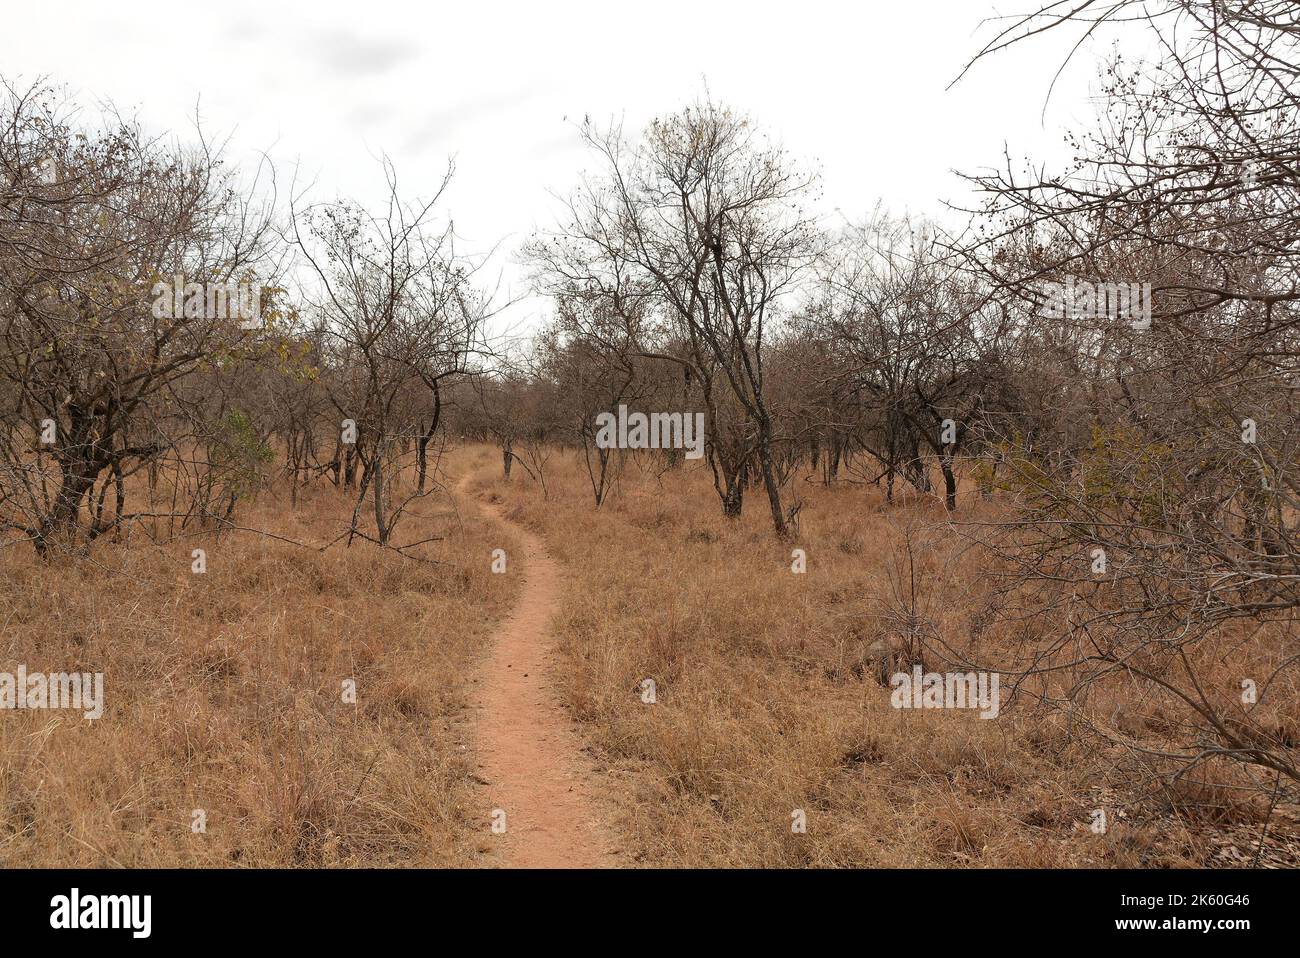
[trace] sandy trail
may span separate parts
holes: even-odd
[[[613,867],[618,863],[592,797],[596,774],[560,701],[551,677],[555,644],[547,625],[558,603],[560,573],[540,538],[506,517],[498,506],[469,497],[485,516],[510,528],[522,548],[522,556],[511,550],[507,557],[507,575],[525,575],[522,593],[515,608],[496,631],[493,648],[477,683],[474,702],[477,719],[477,746],[485,800],[484,829],[488,828],[492,811],[504,810],[507,832],[489,836],[500,845],[500,863],[514,868],[578,868]],[[457,487],[464,494],[468,475]]]

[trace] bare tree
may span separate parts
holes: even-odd
[[[136,124],[107,113],[98,128],[74,125],[72,103],[40,85],[21,90],[6,86],[0,110],[0,399],[0,526],[22,533],[44,554],[54,541],[97,536],[131,518],[123,509],[124,477],[168,452],[183,458],[185,437],[199,430],[180,388],[212,355],[237,355],[252,336],[240,323],[205,309],[158,310],[159,285],[180,274],[190,283],[221,285],[232,279],[259,284],[256,269],[264,259],[268,220],[264,210],[242,199],[206,143],[189,150],[148,140]],[[102,512],[109,484],[117,501],[111,522]],[[85,502],[94,503],[90,528],[78,522]]]
[[[604,295],[617,311],[645,296],[686,349],[685,357],[659,352],[646,340],[641,351],[685,366],[699,384],[707,411],[708,449],[725,515],[740,514],[744,469],[753,454],[767,494],[774,530],[783,539],[789,532],[774,463],[775,419],[764,392],[764,351],[784,300],[813,261],[819,235],[804,205],[811,198],[816,178],[796,171],[782,150],[766,142],[748,119],[708,100],[653,123],[639,140],[629,143],[618,126],[602,132],[588,122],[583,127],[584,138],[605,164],[604,178],[586,183],[569,202],[567,219],[557,236],[535,242],[531,252],[553,288]],[[738,418],[728,416],[728,403],[735,403]]]
[[[426,494],[428,445],[440,421],[442,384],[450,378],[468,373],[470,357],[480,351],[485,304],[471,286],[472,266],[456,255],[452,224],[433,229],[433,211],[453,173],[450,165],[432,199],[413,205],[401,201],[394,167],[384,162],[389,197],[384,211],[375,214],[347,201],[311,205],[293,212],[294,235],[316,283],[309,295],[321,319],[320,334],[333,371],[326,383],[345,438],[346,457],[354,453],[363,467],[349,537],[371,538],[358,526],[362,508],[369,495],[376,542],[389,546],[397,523],[410,503]],[[403,496],[396,487],[400,456],[415,442],[417,450],[417,487]]]
[[[1300,603],[1300,549],[1297,545],[1297,259],[1300,60],[1293,3],[1263,2],[1232,5],[1204,0],[1085,3],[1053,4],[1013,23],[987,47],[984,56],[1038,33],[1074,27],[1091,34],[1132,15],[1156,33],[1161,58],[1145,72],[1114,67],[1102,122],[1081,141],[1077,165],[1058,177],[1008,171],[975,179],[991,198],[984,214],[997,226],[967,248],[972,264],[1039,351],[1025,366],[1054,422],[1052,438],[1008,427],[1004,433],[1005,483],[1025,506],[1018,522],[993,538],[1012,572],[1006,595],[1013,617],[1051,624],[1027,650],[1021,676],[1099,735],[1124,745],[1165,782],[1177,782],[1210,763],[1236,764],[1250,788],[1261,786],[1257,772],[1300,783],[1300,756],[1275,717],[1279,698],[1296,680],[1295,615]],[[1092,690],[1136,682],[1170,716],[1161,736],[1126,730],[1088,706]],[[1116,310],[1113,291],[1128,283],[1148,286],[1150,310]],[[1226,636],[1240,636],[1230,655],[1238,674],[1226,689],[1221,680]],[[1246,701],[1240,683],[1258,681],[1259,700]]]

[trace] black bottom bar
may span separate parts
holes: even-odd
[[[368,945],[429,930],[482,936],[484,946],[521,935],[536,943],[630,945],[637,951],[699,927],[706,938],[765,941],[784,927],[804,940],[869,934],[873,952],[884,946],[987,946],[996,941],[1034,941],[1019,935],[1050,931],[1073,945],[1106,939],[1187,944],[1194,939],[1228,948],[1260,932],[1275,936],[1292,931],[1300,882],[1295,871],[943,871],[745,872],[651,871],[541,873],[494,871],[86,871],[34,870],[0,872],[0,914],[6,946],[39,939],[83,945],[114,939],[130,946],[275,942],[321,946]]]

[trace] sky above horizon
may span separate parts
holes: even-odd
[[[983,0],[935,0],[922,6],[870,3],[666,2],[621,8],[595,2],[437,4],[373,0],[365,4],[229,1],[220,5],[150,0],[112,7],[87,0],[26,7],[19,24],[0,36],[0,73],[13,84],[44,77],[67,88],[88,107],[103,99],[140,119],[149,130],[191,137],[196,110],[208,135],[228,142],[227,157],[249,169],[264,151],[274,162],[282,194],[295,174],[317,200],[346,196],[374,203],[383,195],[382,154],[392,158],[403,194],[417,200],[434,192],[450,158],[457,170],[441,210],[453,218],[462,251],[492,256],[482,276],[519,302],[498,319],[501,328],[532,329],[546,310],[545,302],[529,295],[514,253],[531,232],[554,225],[558,201],[594,163],[580,143],[577,126],[584,116],[636,130],[704,94],[748,113],[794,155],[821,170],[824,218],[860,220],[876,206],[957,224],[943,204],[972,205],[971,193],[955,171],[974,172],[1003,164],[1004,151],[1058,168],[1068,157],[1062,134],[1091,125],[1099,58],[1110,48],[1108,39],[1089,41],[1046,95],[1077,34],[1053,34],[980,64],[956,86],[946,89],[995,28],[998,9]]]

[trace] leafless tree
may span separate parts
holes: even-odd
[[[453,172],[450,165],[432,199],[413,205],[400,198],[395,170],[386,160],[387,204],[381,212],[371,212],[347,200],[301,207],[295,197],[294,235],[315,283],[304,295],[320,317],[319,331],[331,370],[326,382],[344,439],[345,477],[350,480],[350,456],[354,453],[363,467],[349,537],[371,538],[359,525],[361,510],[369,495],[376,542],[387,547],[405,509],[426,493],[428,447],[440,420],[442,383],[470,372],[470,358],[483,350],[482,325],[487,313],[486,302],[472,287],[473,265],[456,255],[452,223],[434,229],[432,216]],[[417,451],[417,487],[403,494],[396,486],[400,455],[415,442]]]
[[[972,266],[1037,351],[1022,362],[1054,424],[1032,439],[1019,423],[1004,430],[1004,485],[1025,507],[1018,521],[994,538],[1012,573],[1006,595],[1016,620],[1039,622],[1020,674],[1102,737],[1123,743],[1164,781],[1178,781],[1213,763],[1236,763],[1256,786],[1258,773],[1300,782],[1300,756],[1276,714],[1296,688],[1295,620],[1300,601],[1300,550],[1297,546],[1297,273],[1300,58],[1295,4],[1279,2],[1221,3],[1201,0],[1050,5],[1013,22],[988,45],[982,57],[1046,31],[1100,32],[1112,23],[1136,21],[1155,32],[1160,59],[1143,70],[1112,66],[1104,113],[1094,133],[1079,137],[1078,163],[1057,177],[1008,169],[974,180],[990,196],[984,221],[995,226],[966,247]],[[1162,734],[1123,728],[1088,706],[1092,691],[1134,682],[1168,711]],[[1150,315],[1116,315],[1099,293],[1124,282],[1150,285]],[[1044,289],[1087,289],[1088,299],[1045,310]],[[1257,703],[1240,693],[1244,681],[1258,682]],[[1236,674],[1226,688],[1221,673],[1230,659]]]
[[[148,139],[135,123],[105,112],[97,126],[75,118],[74,104],[47,86],[5,87],[0,110],[0,400],[0,527],[21,533],[44,555],[54,542],[95,537],[135,516],[124,511],[124,478],[168,453],[183,461],[187,441],[204,431],[182,387],[213,355],[239,355],[253,335],[227,316],[185,310],[158,316],[156,285],[179,274],[196,283],[264,282],[268,212],[235,190],[217,155],[204,142],[188,149]],[[105,494],[111,484],[116,502],[111,519],[104,514]],[[93,509],[90,527],[79,524],[86,503]]]
[[[725,515],[741,513],[744,471],[753,456],[767,494],[774,530],[783,539],[789,532],[774,461],[775,420],[764,390],[765,345],[781,317],[782,304],[816,256],[818,232],[806,206],[815,189],[815,177],[798,171],[781,149],[768,143],[746,118],[707,99],[676,114],[653,122],[642,137],[630,143],[619,126],[603,131],[585,122],[582,135],[605,166],[602,178],[587,182],[571,199],[559,234],[533,243],[532,254],[552,288],[605,296],[616,311],[647,297],[642,313],[659,316],[686,348],[685,357],[657,351],[648,337],[641,352],[683,365],[699,385],[706,407],[709,456]]]

